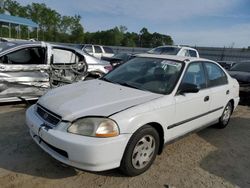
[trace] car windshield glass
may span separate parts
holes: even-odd
[[[239,63],[235,65],[231,68],[231,71],[235,71],[246,72],[250,72],[250,63]]]
[[[182,71],[183,63],[171,60],[154,58],[149,58],[137,57],[123,64],[106,75],[102,79],[113,83],[122,85],[128,87],[134,88],[159,94],[167,94],[171,93],[176,84],[177,81]]]
[[[11,42],[0,42],[0,52],[2,52],[11,48],[15,46],[16,46],[16,44]]]
[[[149,52],[148,50],[148,53],[157,54],[162,54],[173,55],[177,55],[178,51],[179,53],[180,48],[174,47],[158,47],[153,49],[152,48]]]

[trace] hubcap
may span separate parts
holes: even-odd
[[[222,120],[224,124],[227,124],[230,118],[231,114],[231,110],[232,111],[230,104],[229,106],[228,104],[223,114]]]
[[[140,139],[137,143],[133,151],[132,156],[132,163],[133,167],[137,169],[141,169],[145,167],[151,160],[154,154],[155,150],[155,138],[150,135],[146,135]]]

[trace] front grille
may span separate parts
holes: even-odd
[[[37,108],[36,110],[38,115],[46,122],[53,126],[55,126],[61,121],[61,117],[58,115],[52,112],[38,104],[37,103]]]

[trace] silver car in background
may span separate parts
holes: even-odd
[[[88,77],[99,76],[106,73],[110,70],[111,65],[107,62],[102,61],[89,55],[81,50],[75,48],[53,44],[42,42],[16,41],[12,41],[10,42],[4,42],[0,43],[0,102],[22,101],[27,100],[36,99],[45,93],[48,89],[86,79]]]

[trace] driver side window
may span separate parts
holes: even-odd
[[[204,70],[202,64],[203,63],[191,63],[188,67],[183,78],[182,83],[185,83],[197,85],[198,88],[201,89],[206,88],[206,82]]]
[[[37,65],[44,64],[46,63],[45,58],[45,49],[40,47],[29,47],[27,48],[21,49],[10,53],[5,55],[0,59],[2,64],[24,65]]]

